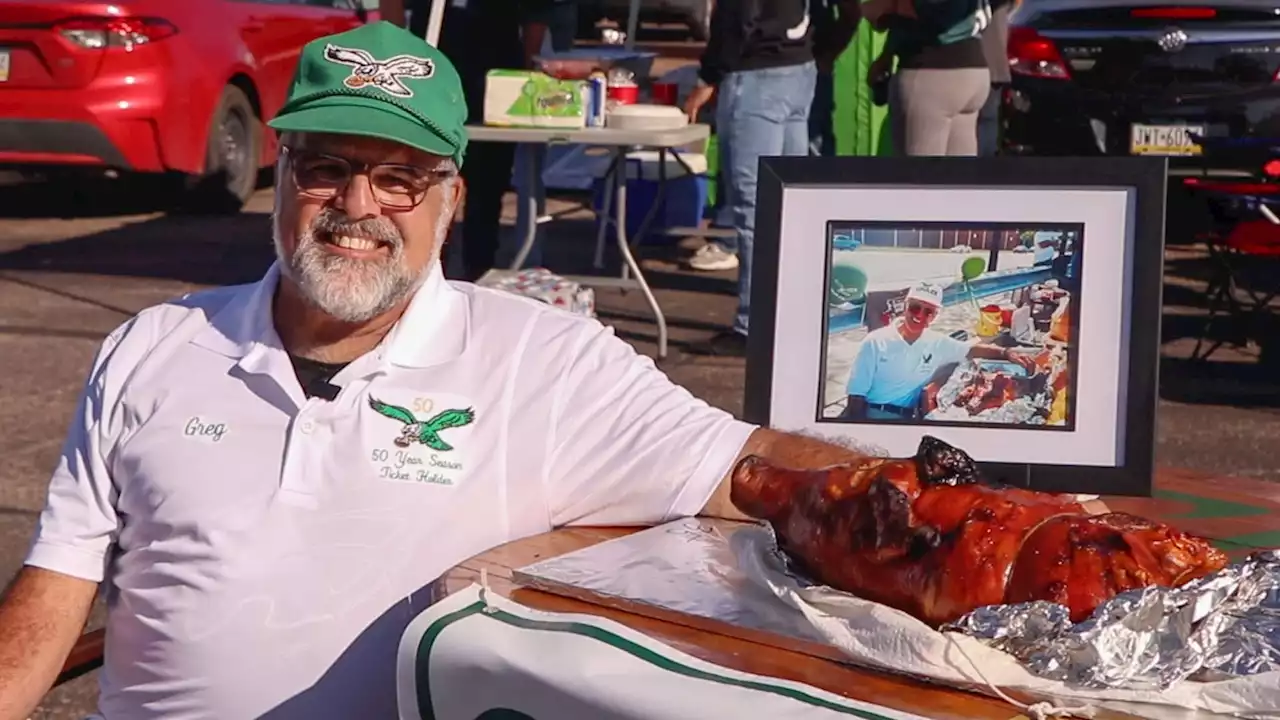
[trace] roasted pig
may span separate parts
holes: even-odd
[[[796,470],[777,466],[756,455],[742,459],[733,471],[731,499],[742,512],[771,524],[783,552],[810,578],[839,590],[907,612],[934,628],[983,606],[1043,600],[1066,605],[1074,622],[1087,618],[1099,604],[1121,592],[1151,585],[1177,586],[1225,567],[1228,558],[1206,541],[1153,521],[1123,513],[1091,514],[1071,497],[1001,486],[982,479],[971,457],[938,439],[925,436],[915,458],[871,458],[818,470]]]
[[[1015,399],[1018,395],[1018,388],[1014,378],[1003,372],[984,371],[979,373],[973,382],[962,390],[957,396],[955,404],[964,408],[973,416],[985,410],[999,407]]]

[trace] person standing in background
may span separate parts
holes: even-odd
[[[704,106],[716,95],[715,128],[718,137],[721,169],[726,181],[726,204],[731,214],[735,238],[728,243],[713,241],[700,248],[688,263],[693,269],[707,271],[738,269],[738,309],[731,329],[692,349],[697,354],[744,356],[748,326],[757,175],[760,156],[807,156],[809,145],[809,117],[817,74],[814,58],[808,0],[718,0],[712,12],[709,39],[699,67],[699,82],[686,100],[685,110],[691,122],[697,122]]]
[[[996,156],[999,152],[1000,132],[999,113],[1004,89],[1012,82],[1007,52],[1009,16],[1013,7],[1012,1],[993,4],[991,22],[983,32],[981,39],[991,77],[991,88],[987,99],[979,113],[978,124],[978,155],[985,157]]]
[[[575,9],[574,0],[450,0],[445,12],[439,43],[441,51],[454,62],[461,77],[468,108],[468,124],[483,123],[486,76],[490,70],[502,68],[530,68],[549,30],[556,50],[572,47],[573,31],[566,39],[558,16]],[[474,282],[494,267],[499,246],[502,199],[510,186],[517,145],[509,143],[474,143],[461,173],[466,186],[461,238],[462,279]],[[425,31],[430,2],[426,0],[424,10],[412,12],[413,32]]]
[[[815,61],[817,72],[815,90],[809,118],[810,138],[810,154],[820,156],[833,156],[837,153],[833,122],[833,112],[835,108],[834,85],[834,66],[855,35],[861,16],[858,0],[812,0],[811,11],[813,26],[813,41]]]
[[[983,0],[870,0],[862,5],[863,16],[877,29],[888,30],[884,52],[873,64],[867,81],[874,83],[890,75],[895,56],[899,64],[889,83],[889,108],[895,153],[904,156],[977,156],[977,116],[990,94],[991,78],[980,35],[990,18],[990,3]]]

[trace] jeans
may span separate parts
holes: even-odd
[[[758,168],[760,158],[767,156],[805,156],[809,150],[809,115],[815,89],[816,67],[813,61],[800,65],[734,72],[725,76],[718,89],[716,121],[722,175],[725,179],[726,206],[729,210],[736,237],[724,244],[727,250],[736,251],[739,261],[738,293],[739,305],[732,329],[744,335],[748,333]]]

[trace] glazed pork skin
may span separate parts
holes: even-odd
[[[916,457],[907,459],[871,459],[810,471],[780,468],[757,456],[742,459],[733,472],[731,499],[742,512],[771,524],[781,548],[812,580],[900,610],[936,628],[982,606],[1041,600],[1067,605],[1074,621],[1084,620],[1100,603],[1123,591],[1151,585],[1178,585],[1225,567],[1227,558],[1208,543],[1164,525],[1122,513],[1091,515],[1071,497],[984,483],[970,457],[955,448],[927,436]]]

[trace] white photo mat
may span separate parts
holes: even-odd
[[[772,385],[770,399],[770,425],[776,429],[827,435],[838,434],[880,447],[895,456],[913,456],[922,435],[930,434],[963,449],[979,462],[1111,467],[1124,464],[1126,389],[1128,368],[1135,195],[1134,188],[973,187],[787,187],[783,188]],[[1025,222],[1029,224],[1076,223],[1084,224],[1077,320],[1079,331],[1075,425],[1074,431],[1019,429],[1015,431],[947,426],[817,422],[814,409],[823,387],[821,355],[825,340],[826,268],[830,252],[827,221],[981,224]]]

